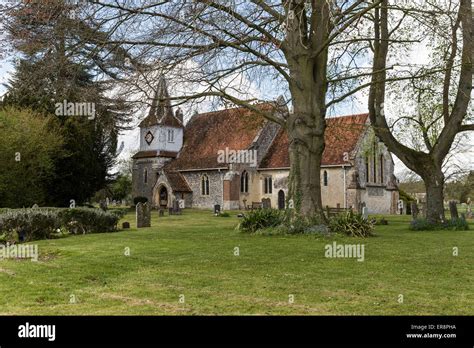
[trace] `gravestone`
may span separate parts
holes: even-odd
[[[457,219],[459,218],[456,201],[450,201],[449,203],[449,207],[451,218],[452,219]]]
[[[130,227],[130,223],[128,222],[123,222],[122,225],[122,229],[129,229]]]
[[[271,207],[271,199],[269,198],[262,198],[262,208],[265,209],[270,209]]]
[[[404,204],[403,200],[399,199],[397,204],[398,210],[400,213],[400,215],[403,215],[404,205]]]
[[[101,210],[106,211],[107,211],[107,205],[105,200],[102,200],[99,202],[99,206]]]
[[[158,211],[159,213],[159,217],[163,217],[164,215],[164,209],[160,208]]]
[[[358,205],[357,210],[358,208],[357,212],[360,214],[362,214],[363,208],[366,206],[365,202],[359,202]]]
[[[173,213],[177,215],[181,215],[181,209],[179,203],[179,201],[178,200],[174,200],[173,203]]]
[[[219,204],[215,204],[214,207],[214,213],[216,214],[220,214],[221,210],[221,206]]]
[[[368,208],[364,206],[362,209],[362,216],[364,220],[368,220]]]
[[[467,218],[471,218],[469,219],[473,218],[473,215],[471,202],[472,201],[468,200],[467,211]]]
[[[36,209],[39,208],[38,204],[34,204],[32,207],[32,209]]]
[[[416,202],[412,202],[411,205],[411,212],[412,218],[413,220],[417,219],[418,215],[418,206]]]
[[[137,228],[147,227],[151,227],[151,206],[147,203],[137,203],[136,208],[136,216]]]

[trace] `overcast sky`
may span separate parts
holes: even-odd
[[[139,134],[138,125],[140,121],[146,114],[148,108],[144,108],[134,119],[131,125],[133,129],[120,135],[119,139],[119,146],[122,150],[119,156],[119,159],[127,158],[137,150],[139,145]],[[363,94],[359,94],[355,99],[350,102],[343,103],[339,105],[333,110],[329,110],[329,116],[336,116],[354,114],[367,112],[366,98]],[[0,59],[0,96],[6,92],[6,88],[3,84],[7,82],[13,69],[11,62]],[[188,120],[194,112],[201,112],[212,111],[216,108],[211,103],[205,102],[194,106],[192,110],[184,108],[185,114],[185,120]],[[471,151],[461,157],[461,162],[465,163],[466,169],[470,169],[474,170],[474,136],[470,136]],[[393,155],[395,164],[395,173],[399,178],[407,169],[402,162]],[[258,86],[253,86],[254,93],[258,96],[268,96],[268,93],[263,93],[258,90]],[[169,91],[173,96],[173,89]],[[123,141],[123,147],[120,145]]]

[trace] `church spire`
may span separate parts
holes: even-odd
[[[150,109],[147,117],[140,123],[140,127],[148,127],[156,125],[161,125],[175,127],[182,127],[182,121],[178,120],[175,116],[172,108],[166,80],[163,74],[161,74],[158,83]]]

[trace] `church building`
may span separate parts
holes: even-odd
[[[140,124],[140,149],[133,157],[133,197],[146,197],[153,207],[170,208],[175,200],[183,200],[185,208],[211,209],[218,203],[224,210],[235,209],[246,209],[268,197],[272,208],[284,209],[287,201],[290,166],[287,133],[277,124],[269,121],[259,114],[244,108],[233,108],[193,115],[185,126],[182,112],[178,107],[174,112],[171,105],[165,79],[161,76],[156,94],[147,117]],[[385,145],[377,140],[370,129],[367,113],[347,116],[328,118],[325,137],[326,145],[322,160],[321,177],[322,198],[323,206],[359,209],[364,204],[370,213],[395,213],[398,199],[398,186],[394,173],[394,162]],[[256,106],[267,111],[276,110],[275,104],[265,103]],[[285,107],[277,112],[289,112]]]

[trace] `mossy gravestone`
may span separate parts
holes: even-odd
[[[137,203],[136,208],[136,218],[137,228],[147,227],[151,227],[151,206],[147,203]]]

